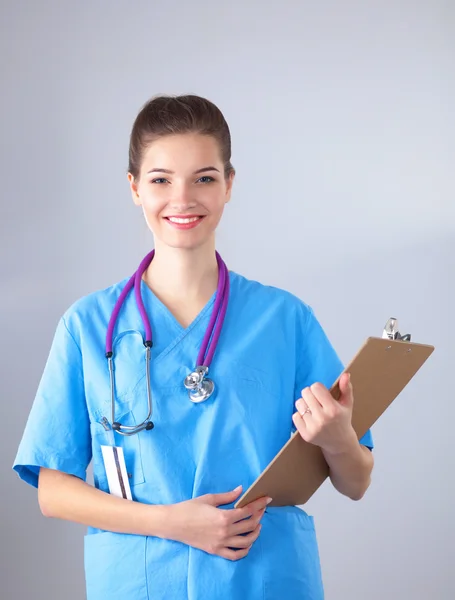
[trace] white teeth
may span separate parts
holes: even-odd
[[[169,220],[172,222],[179,224],[184,224],[191,223],[197,221],[200,217],[185,218],[169,217]]]

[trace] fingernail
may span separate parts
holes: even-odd
[[[266,502],[267,506],[268,505],[272,502],[273,499],[272,498],[268,498]]]
[[[234,491],[238,491],[238,490],[242,489],[242,485],[237,486],[234,490]]]

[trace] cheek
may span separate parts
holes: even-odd
[[[225,206],[224,202],[221,202],[218,198],[215,202],[213,198],[211,203],[205,203],[205,207],[209,212],[207,222],[207,226],[211,229],[216,229],[218,225],[222,218]]]
[[[156,195],[149,194],[147,197],[142,196],[142,203],[141,207],[144,218],[148,227],[152,232],[154,234],[158,234],[159,230],[162,225],[160,215],[166,204],[161,199],[156,197]]]
[[[222,214],[224,210],[226,202],[226,194],[218,188],[216,192],[212,190],[209,194],[209,190],[205,196],[206,197],[201,196],[200,200],[214,216],[216,215],[218,216]]]
[[[142,205],[144,212],[150,216],[151,218],[155,217],[163,210],[167,203],[167,200],[164,195],[157,192],[147,191],[149,192],[142,195]]]
[[[214,216],[217,222],[219,222],[221,219],[225,208],[225,204],[224,203],[220,203],[222,204],[219,204],[214,212]]]

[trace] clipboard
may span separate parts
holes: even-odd
[[[344,371],[350,373],[355,397],[352,418],[352,424],[359,440],[385,411],[424,364],[434,350],[434,346],[411,342],[411,334],[401,335],[398,330],[398,323],[394,317],[387,321],[381,338],[369,336]],[[236,503],[234,507],[239,508],[263,496],[273,497],[270,506],[289,506],[305,504],[321,485],[329,475],[329,468],[321,449],[317,446],[304,441],[297,431]],[[333,397],[337,400],[340,396],[339,381],[341,374],[330,390]]]

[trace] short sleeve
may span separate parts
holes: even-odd
[[[85,399],[81,352],[74,338],[68,329],[63,316],[59,321],[48,357],[17,453],[13,468],[22,479],[33,486],[37,487],[40,466],[60,471],[79,477],[85,481],[87,468],[91,458],[91,448],[90,425]]]
[[[344,366],[310,306],[302,305],[303,314],[300,329],[302,333],[300,337],[297,349],[298,355],[296,376],[295,397],[300,397],[302,389],[317,382],[321,383],[328,388],[332,386],[344,370]],[[371,432],[369,429],[358,441],[372,450],[374,446]]]

